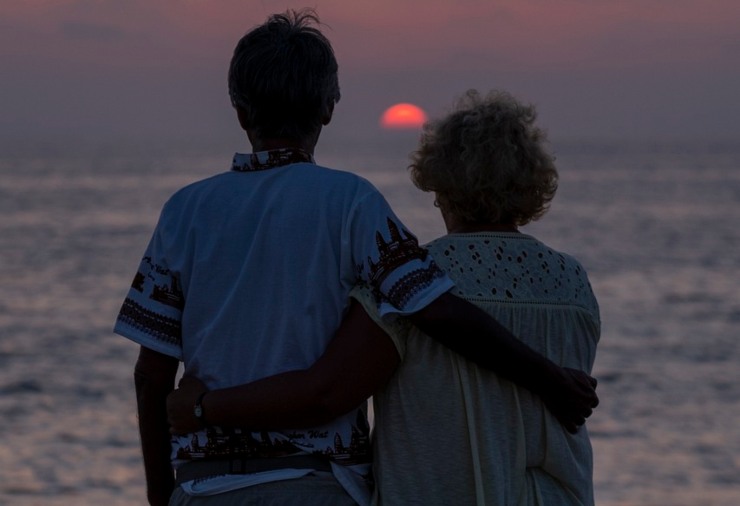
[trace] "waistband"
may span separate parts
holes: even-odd
[[[176,484],[178,485],[192,480],[210,477],[233,474],[240,475],[282,469],[310,469],[318,471],[331,471],[331,463],[327,458],[313,455],[294,455],[285,457],[262,458],[227,459],[217,460],[198,460],[187,462],[176,469]]]

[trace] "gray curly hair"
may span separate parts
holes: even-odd
[[[252,29],[238,42],[231,60],[228,76],[229,95],[233,106],[245,111],[248,125],[261,138],[273,137],[293,139],[302,139],[320,129],[322,119],[340,99],[338,79],[338,65],[330,42],[318,29],[311,25],[320,23],[317,15],[311,8],[297,11],[292,10],[270,16],[265,23]]]
[[[410,170],[412,181],[420,190],[436,192],[437,204],[441,210],[469,223],[498,223],[523,225],[544,216],[557,189],[558,176],[553,157],[545,150],[546,134],[534,125],[536,114],[533,105],[523,105],[507,92],[493,91],[483,97],[475,90],[469,90],[458,102],[452,113],[441,119],[425,124],[419,148],[412,155]]]

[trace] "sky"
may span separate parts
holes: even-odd
[[[315,7],[339,60],[342,97],[324,137],[338,143],[343,138],[370,139],[380,131],[379,119],[385,109],[398,102],[416,103],[432,117],[443,115],[466,89],[504,89],[537,107],[540,122],[552,139],[621,140],[737,141],[740,137],[740,27],[740,0],[314,0],[310,2],[255,0],[0,0],[0,145],[62,142],[67,144],[137,142],[169,146],[180,144],[220,146],[244,141],[226,93],[226,73],[233,46],[247,30],[286,8]]]

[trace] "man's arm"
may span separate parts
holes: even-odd
[[[309,369],[283,373],[240,386],[208,392],[202,403],[208,424],[230,427],[248,427],[258,431],[265,428],[277,429],[320,424],[328,421],[357,405],[385,383],[397,366],[399,358],[391,340],[354,301],[349,312],[323,356]],[[444,294],[424,309],[409,317],[423,331],[465,357],[538,394],[551,412],[571,432],[576,432],[599,402],[595,392],[596,381],[584,372],[559,367],[518,340],[510,332],[477,306],[450,294]],[[188,433],[200,428],[193,414],[193,404],[206,387],[195,378],[183,378],[179,389],[168,397],[168,414],[173,433]]]
[[[177,359],[154,351],[142,346],[135,368],[134,375],[137,400],[139,429],[143,455],[147,488],[147,496],[150,506],[167,505],[174,487],[174,474],[170,461],[171,448],[169,426],[167,421],[166,402],[167,395],[174,389],[174,383],[179,363]]]
[[[326,423],[358,406],[389,380],[398,365],[400,358],[391,339],[367,314],[359,303],[352,300],[349,310],[336,334],[321,357],[308,369],[287,372],[235,387],[211,391],[201,399],[206,424],[224,427],[240,427],[254,430],[308,427]],[[188,433],[201,428],[192,411],[195,401],[207,388],[195,378],[183,378],[179,389],[168,396],[167,405],[169,418],[173,433]]]
[[[599,403],[595,391],[596,381],[584,372],[561,367],[530,348],[484,311],[473,304],[447,292],[419,311],[407,316],[419,329],[442,344],[466,358],[531,391],[539,396],[554,416],[573,434]]]

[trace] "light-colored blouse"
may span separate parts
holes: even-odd
[[[593,505],[592,450],[585,425],[575,435],[568,433],[533,394],[458,356],[400,319],[379,318],[370,293],[357,290],[353,294],[361,301],[373,318],[389,332],[403,361],[388,385],[374,397],[376,503],[384,505]],[[452,292],[477,304],[534,349],[560,365],[591,372],[600,331],[599,309],[586,273],[578,261],[525,234],[490,232],[447,235],[427,245],[432,256],[456,283]]]

